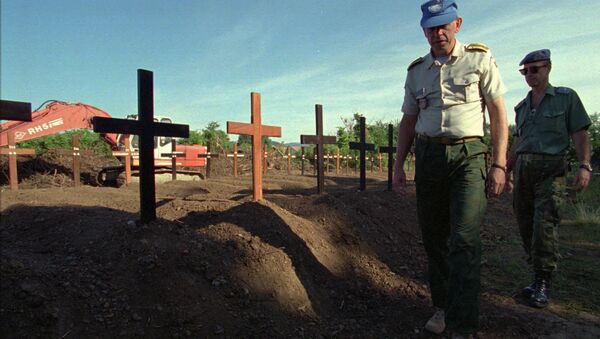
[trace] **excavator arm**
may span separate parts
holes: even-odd
[[[0,146],[6,146],[8,142],[8,133],[14,133],[16,142],[28,140],[72,129],[92,129],[91,119],[96,116],[103,117],[111,117],[109,114],[102,110],[90,105],[79,103],[69,103],[52,100],[44,103],[45,107],[39,109],[32,113],[32,121],[28,122],[18,121],[10,121],[0,124]],[[117,134],[102,134],[103,139],[110,145],[113,150],[117,150]]]

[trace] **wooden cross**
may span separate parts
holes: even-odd
[[[233,146],[233,153],[231,154],[227,154],[227,157],[233,157],[233,173],[234,177],[237,177],[238,175],[238,162],[237,158],[240,157],[244,157],[244,154],[238,154],[237,143],[234,143]]]
[[[4,100],[0,100],[0,120],[8,120],[25,121],[29,122],[32,121],[31,103]]]
[[[169,123],[159,123],[154,121],[153,84],[153,72],[139,68],[137,72],[138,78],[138,120],[94,117],[92,121],[94,131],[100,133],[110,133],[133,134],[139,136],[140,200],[141,222],[146,223],[156,219],[155,171],[154,170],[154,136],[189,137],[189,126],[185,125]]]
[[[125,169],[125,184],[128,185],[131,183],[132,169],[131,171],[132,165],[132,158],[135,154],[135,156],[139,156],[139,154],[131,152],[130,145],[130,135],[123,138],[124,142],[124,146],[125,150],[123,151],[112,151],[112,155],[116,157],[125,157],[124,165]]]
[[[304,176],[305,164],[305,146],[301,146],[301,175]]]
[[[211,159],[220,157],[218,153],[211,153],[211,144],[209,141],[207,144],[207,149],[206,153],[198,154],[198,158],[206,158],[206,176],[207,180],[210,176],[211,170],[211,163],[212,163]]]
[[[175,181],[177,177],[177,157],[185,157],[186,153],[180,151],[176,151],[176,146],[177,146],[175,137],[171,139],[172,148],[170,153],[161,153],[161,157],[171,157],[171,168],[172,180]]]
[[[253,200],[256,201],[261,200],[263,196],[262,183],[261,162],[262,156],[262,136],[281,137],[281,128],[277,126],[272,126],[262,125],[261,118],[261,113],[260,94],[252,91],[251,96],[251,124],[227,121],[227,134],[234,134],[251,135],[252,139],[252,154],[253,190]]]
[[[72,156],[73,162],[72,172],[73,174],[73,183],[75,187],[80,186],[81,181],[80,176],[81,178],[81,168],[80,163],[82,154],[89,155],[93,155],[94,152],[87,150],[80,150],[79,145],[80,135],[72,135],[72,148],[68,150],[66,149],[61,149],[57,150],[57,153],[68,156]]]
[[[324,190],[324,178],[323,155],[324,149],[323,151],[324,144],[332,144],[336,143],[336,136],[323,136],[323,130],[322,105],[319,104],[315,105],[316,127],[316,135],[301,135],[301,144],[316,144],[316,155],[317,159],[316,163],[318,188],[317,189],[318,194],[321,194]]]
[[[336,175],[339,175],[340,161],[340,151],[339,146],[336,151]]]
[[[390,191],[392,190],[392,182],[393,170],[394,156],[396,152],[396,147],[393,146],[393,125],[389,123],[388,128],[388,146],[384,147],[380,145],[379,150],[381,152],[387,153],[388,157],[388,179],[387,190]]]
[[[35,155],[35,149],[16,148],[15,141],[15,137],[13,133],[8,133],[8,148],[4,148],[0,149],[0,154],[4,155],[8,155],[9,159],[9,175],[10,189],[14,191],[18,190],[18,183],[17,160],[17,155]]]
[[[349,142],[350,149],[360,150],[360,191],[364,191],[366,188],[366,151],[369,150],[371,151],[374,150],[374,145],[366,143],[366,134],[365,130],[366,120],[364,117],[360,117],[360,142]]]

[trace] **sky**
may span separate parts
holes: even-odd
[[[369,121],[398,122],[401,116],[406,68],[413,60],[428,53],[429,47],[419,25],[421,1],[378,0],[0,0],[0,95],[1,99],[31,102],[33,109],[50,99],[91,104],[118,118],[137,113],[137,68],[154,71],[154,104],[156,116],[168,116],[176,123],[189,124],[191,130],[200,130],[214,120],[225,130],[227,121],[250,122],[250,92],[262,93],[262,124],[282,126],[282,137],[275,141],[299,142],[300,134],[315,134],[315,104],[323,104],[324,132],[333,136],[343,120],[358,112]],[[544,48],[551,49],[553,65],[550,81],[553,85],[570,87],[577,90],[589,114],[600,111],[600,52],[599,0],[538,1],[458,0],[458,9],[464,23],[456,37],[463,43],[480,42],[489,46],[496,60],[508,91],[504,96],[509,123],[514,124],[514,106],[526,95],[528,88],[518,69],[518,63],[528,51]]]

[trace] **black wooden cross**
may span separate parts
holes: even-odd
[[[332,144],[336,143],[336,136],[323,136],[322,105],[315,105],[316,125],[316,135],[301,135],[301,144],[316,144],[317,168],[318,193],[321,194],[324,189],[324,178],[323,155],[324,157],[323,146],[325,144]]]
[[[189,126],[185,125],[168,123],[159,123],[154,121],[153,89],[153,72],[139,68],[137,72],[138,80],[138,120],[94,117],[92,121],[94,131],[100,133],[114,133],[138,135],[139,139],[140,185],[140,199],[141,223],[147,223],[156,219],[156,208],[154,158],[154,136],[189,137]]]
[[[374,151],[374,144],[370,144],[366,143],[366,134],[365,130],[366,120],[364,117],[360,117],[360,126],[359,124],[360,132],[360,142],[349,142],[350,149],[360,150],[360,191],[366,191],[366,150]]]
[[[0,120],[32,121],[31,103],[5,100],[0,100]]]
[[[394,155],[396,152],[396,147],[393,146],[393,125],[389,123],[388,128],[388,146],[380,146],[379,149],[380,152],[387,153],[388,157],[388,182],[387,187],[388,191],[392,191],[392,181],[393,171]]]

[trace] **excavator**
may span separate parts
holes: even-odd
[[[37,110],[32,113],[32,121],[28,122],[18,121],[8,121],[0,124],[0,146],[7,146],[9,133],[14,133],[16,143],[73,129],[92,129],[92,117],[112,117],[106,112],[93,106],[81,103],[70,103],[54,100],[50,100],[43,103]],[[206,159],[197,156],[207,152],[206,147],[198,145],[176,145],[176,152],[181,152],[186,155],[177,158],[177,169],[179,173],[203,176],[199,174],[198,168],[206,166]],[[103,166],[97,169],[93,176],[99,186],[120,186],[123,182],[125,167],[122,161],[121,165]],[[154,153],[155,161],[155,168],[159,171],[171,168],[172,162],[171,157],[165,157],[163,154],[172,152],[171,137],[155,137]],[[101,134],[101,138],[108,143],[113,151],[125,151],[125,139],[131,137],[128,135],[107,133]],[[138,136],[134,135],[131,139],[129,152],[133,153],[132,170],[134,174],[139,170],[139,159],[137,155],[139,144]],[[155,117],[155,121],[166,123],[172,123],[171,119],[167,117]],[[137,115],[129,115],[127,119],[137,119]]]

